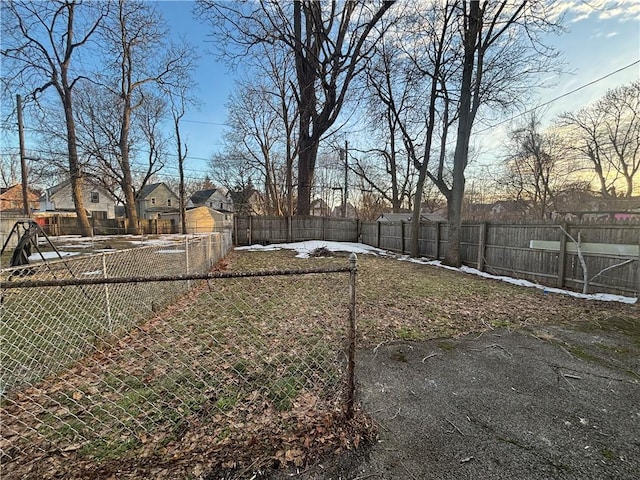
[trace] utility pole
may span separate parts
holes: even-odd
[[[345,140],[344,155],[344,164],[345,168],[344,173],[344,192],[342,210],[342,217],[346,219],[347,213],[348,191],[348,142],[349,141]]]
[[[19,145],[21,169],[22,185],[23,209],[26,216],[30,218],[31,215],[28,196],[27,173],[24,136],[22,110],[22,106],[21,97],[18,93],[16,96],[17,108],[17,115],[19,139]]]

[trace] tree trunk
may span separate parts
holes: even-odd
[[[127,97],[123,110],[121,129],[119,141],[120,161],[122,173],[122,181],[121,186],[125,201],[125,208],[127,216],[127,233],[135,235],[140,233],[133,186],[129,156],[128,144],[131,112],[130,99]]]
[[[453,177],[451,193],[451,197],[448,202],[449,228],[447,247],[444,259],[445,264],[456,267],[461,266],[460,249],[460,238],[462,214],[462,206],[465,187],[465,179],[464,172],[467,166],[469,141],[475,112],[472,105],[473,74],[478,35],[481,22],[480,14],[479,1],[473,0],[470,4],[470,9],[468,17],[468,27],[464,33],[464,60],[461,85],[460,86],[460,105],[458,129],[454,156]],[[480,82],[480,71],[475,82]]]
[[[424,186],[426,179],[427,168],[420,168],[418,181],[416,187],[416,191],[414,199],[413,212],[411,224],[410,255],[411,257],[415,258],[419,257],[419,238],[420,228],[421,208]]]
[[[70,89],[65,88],[64,92],[63,101],[67,132],[67,143],[69,159],[69,170],[73,202],[76,212],[78,226],[82,235],[86,237],[92,236],[92,230],[84,204],[82,189],[83,177],[82,171],[80,167],[78,156],[76,132],[72,106],[72,94]]]
[[[299,140],[298,165],[298,179],[297,198],[296,215],[310,215],[311,197],[316,156],[318,147],[318,143],[308,136],[301,136]]]

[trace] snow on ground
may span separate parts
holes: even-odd
[[[34,253],[28,257],[30,262],[33,261],[35,262],[40,260],[44,257],[45,260],[55,260],[61,257],[74,256],[80,254],[80,252],[72,252],[61,251],[57,252],[50,252]]]
[[[103,241],[107,242],[120,241],[124,241],[128,242],[133,246],[142,246],[155,245],[164,246],[173,244],[184,241],[185,235],[171,234],[173,235],[164,235],[157,238],[149,238],[145,236],[137,235],[97,235],[93,237],[84,237],[77,235],[55,236],[50,236],[49,239],[55,245],[60,246],[60,248],[91,248],[95,242]],[[39,244],[47,244],[46,240],[41,238]]]
[[[237,247],[236,250],[255,251],[272,251],[284,249],[294,250],[298,252],[296,258],[309,258],[310,253],[319,248],[325,248],[330,251],[335,252],[339,251],[360,254],[368,254],[387,255],[386,251],[373,247],[364,244],[344,242],[322,241],[315,240],[295,243],[274,244],[265,246],[261,245],[253,245],[246,247]]]
[[[309,258],[309,253],[318,248],[325,248],[332,251],[352,252],[358,254],[369,254],[390,256],[402,261],[406,261],[443,268],[490,279],[498,280],[520,286],[539,289],[546,293],[562,294],[589,300],[610,301],[632,304],[638,302],[637,298],[602,293],[584,294],[547,286],[516,278],[495,275],[465,266],[458,268],[447,266],[436,260],[429,260],[424,258],[416,259],[405,256],[399,256],[393,253],[363,244],[357,243],[322,241],[308,241],[304,242],[267,245],[255,245],[244,247],[237,247],[236,250],[253,251],[273,251],[283,249],[288,249],[298,251],[297,258]]]

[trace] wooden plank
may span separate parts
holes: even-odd
[[[612,255],[628,257],[636,257],[640,255],[640,246],[636,245],[615,244],[603,243],[582,243],[581,246],[582,253],[586,255]],[[557,241],[530,240],[530,248],[534,249],[556,251],[561,251],[561,242]],[[573,242],[567,242],[566,253],[577,254],[577,245]]]

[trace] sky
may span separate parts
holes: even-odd
[[[562,52],[566,61],[565,69],[573,73],[553,79],[554,87],[541,92],[535,106],[551,101],[546,110],[546,119],[563,112],[575,110],[602,96],[606,90],[640,79],[640,64],[630,65],[640,60],[640,0],[569,0],[554,2],[554,8],[565,12],[565,25],[567,32],[559,36],[550,37],[549,41]],[[201,101],[200,108],[191,110],[185,117],[183,128],[189,148],[189,156],[186,166],[188,176],[201,176],[212,154],[219,150],[226,117],[225,103],[234,86],[233,74],[211,54],[215,46],[208,37],[209,27],[193,17],[192,10],[195,2],[188,0],[158,2],[158,8],[166,18],[173,35],[183,35],[202,53],[195,77],[199,87],[197,93]],[[493,151],[511,123],[508,118],[505,123],[491,129],[481,139],[481,151]],[[494,157],[485,153],[481,163],[490,163]],[[609,74],[612,75],[589,86],[584,86]]]
[[[574,73],[553,79],[556,86],[541,92],[534,106],[551,101],[547,108],[547,119],[561,112],[573,111],[602,96],[606,90],[640,79],[640,64],[635,62],[640,61],[640,0],[558,0],[553,3],[555,9],[566,13],[565,25],[567,32],[560,36],[554,36],[548,40],[565,55],[566,69]],[[176,38],[183,37],[194,46],[199,56],[194,78],[197,85],[195,95],[199,100],[199,106],[188,111],[182,122],[182,135],[188,146],[188,157],[184,166],[187,178],[204,178],[210,158],[221,149],[226,112],[225,104],[234,87],[234,73],[216,59],[213,53],[216,47],[209,36],[210,27],[193,16],[193,0],[155,1],[166,21],[171,34]],[[477,137],[475,142],[483,153],[479,162],[480,166],[491,164],[506,132],[515,119],[506,119],[493,128],[482,127],[484,134]],[[168,176],[177,176],[174,166],[163,173]],[[27,137],[27,148],[34,147]],[[350,144],[358,145],[356,138]],[[594,81],[592,85],[580,88]],[[608,75],[604,80],[595,81]]]

